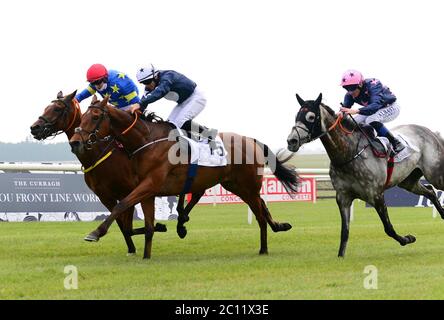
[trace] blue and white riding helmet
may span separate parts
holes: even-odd
[[[143,67],[138,70],[136,76],[138,82],[141,83],[147,80],[154,78],[154,77],[159,71],[154,68],[153,64],[148,64],[148,66]]]

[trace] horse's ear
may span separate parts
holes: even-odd
[[[77,90],[75,90],[75,91],[65,97],[65,100],[68,101],[72,101],[74,98],[76,94]]]
[[[94,94],[92,98],[92,99],[91,103],[94,104],[98,101],[98,99],[96,95]]]
[[[100,102],[99,106],[101,107],[105,107],[109,104],[108,103],[110,96],[108,95],[107,94],[101,102]]]
[[[296,99],[297,97],[298,103],[299,103],[301,107],[305,105],[305,101],[297,94],[296,95]]]
[[[63,97],[63,92],[61,91],[59,91],[57,95],[57,99],[62,99]]]
[[[321,92],[315,102],[315,105],[319,105],[321,103],[322,99],[322,94]]]

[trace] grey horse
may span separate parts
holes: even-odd
[[[444,190],[444,141],[439,135],[422,126],[416,125],[404,125],[398,126],[392,130],[395,134],[399,133],[408,138],[409,142],[417,147],[408,158],[394,164],[394,168],[391,178],[387,181],[388,156],[381,158],[374,155],[370,146],[371,139],[367,139],[363,131],[359,130],[352,119],[345,117],[341,119],[331,108],[321,103],[322,94],[315,100],[304,101],[300,96],[296,95],[301,108],[297,114],[295,124],[287,140],[289,151],[296,152],[304,144],[314,140],[320,138],[326,150],[331,161],[330,170],[330,177],[336,193],[336,199],[340,212],[342,224],[341,229],[341,241],[338,256],[344,257],[349,234],[351,205],[354,199],[361,199],[372,205],[376,210],[383,224],[386,234],[399,242],[402,246],[415,242],[416,238],[411,235],[401,236],[396,233],[390,221],[384,197],[384,190],[397,185],[415,194],[422,195],[430,200],[444,220],[444,209],[440,204],[433,187]],[[419,182],[423,175],[431,185],[424,185]]]

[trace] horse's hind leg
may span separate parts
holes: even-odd
[[[415,237],[411,235],[401,236],[397,234],[392,225],[389,218],[388,213],[383,194],[382,194],[374,198],[374,206],[384,226],[384,229],[387,235],[393,238],[397,241],[403,246],[412,243],[416,241]]]
[[[432,185],[424,185],[420,183],[420,179],[424,173],[419,169],[415,169],[406,179],[401,182],[398,186],[407,190],[415,194],[424,196],[431,201],[439,213],[442,219],[444,219],[444,209],[441,205],[437,195]]]
[[[274,220],[273,219],[270,212],[269,212],[268,208],[265,203],[265,201],[261,198],[260,197],[261,203],[261,205],[266,219],[272,230],[275,232],[287,231],[292,228],[291,224],[285,222],[283,223],[278,222]]]
[[[340,211],[341,219],[341,235],[340,246],[338,254],[338,257],[344,257],[349,236],[350,221],[351,205],[353,201],[352,197],[346,193],[342,192],[337,192],[336,197],[336,201]]]
[[[178,236],[183,239],[187,234],[187,230],[184,224],[189,221],[189,214],[192,209],[198,202],[203,195],[205,191],[202,192],[194,193],[193,192],[191,200],[184,209],[184,206],[183,208],[185,195],[180,195],[177,208],[178,214],[177,231]]]
[[[267,233],[267,223],[264,212],[263,214],[262,200],[259,195],[254,196],[241,197],[248,205],[254,214],[259,225],[260,229],[260,249],[259,254],[268,254]]]

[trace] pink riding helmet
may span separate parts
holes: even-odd
[[[354,70],[348,70],[342,75],[341,84],[339,85],[343,86],[354,85],[358,85],[362,83],[364,79],[363,75],[358,71]]]

